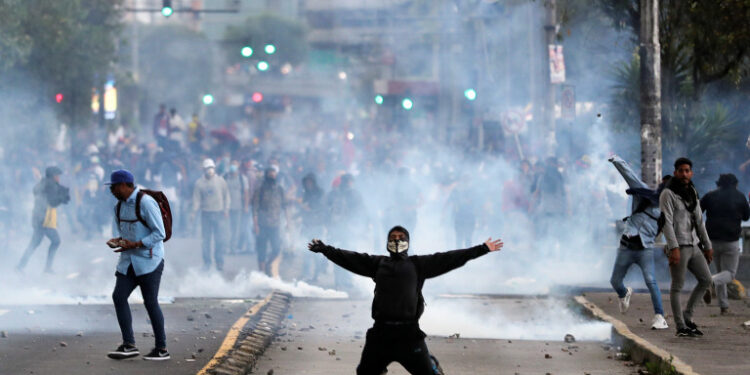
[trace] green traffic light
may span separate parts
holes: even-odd
[[[275,53],[276,52],[276,48],[275,45],[271,44],[266,44],[268,45],[265,45],[264,49],[266,53],[266,54],[271,55]]]
[[[246,58],[251,57],[253,53],[253,49],[249,46],[244,46],[241,50],[241,55]]]
[[[404,98],[401,103],[403,108],[403,109],[407,110],[407,111],[412,109],[413,107],[413,101],[409,98]]]
[[[204,95],[202,100],[205,105],[211,105],[214,101],[214,99],[212,95],[211,94],[207,94],[205,95]]]
[[[476,99],[477,95],[476,91],[473,89],[468,89],[464,91],[464,96],[470,101],[472,101]]]
[[[266,71],[269,69],[269,65],[268,62],[264,61],[259,61],[257,64],[257,69],[260,71]]]
[[[169,17],[174,13],[173,8],[166,6],[162,8],[161,12],[164,17]]]
[[[384,99],[382,95],[376,95],[374,99],[374,100],[377,105],[382,105],[384,101]]]

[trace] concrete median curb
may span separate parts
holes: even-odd
[[[677,357],[632,332],[625,323],[609,315],[596,305],[588,300],[583,296],[575,296],[574,300],[584,308],[592,317],[612,324],[612,331],[613,339],[617,344],[621,346],[623,351],[630,354],[633,361],[637,363],[643,363],[650,362],[662,364],[671,364],[677,373],[684,375],[700,375],[692,369],[692,367]]]
[[[274,291],[263,300],[252,306],[230,329],[223,343],[212,359],[211,359],[197,375],[242,375],[251,373],[258,359],[270,344],[286,314],[291,300],[291,295]]]

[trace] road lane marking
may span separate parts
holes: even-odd
[[[255,304],[232,325],[220,347],[211,359],[196,375],[207,375],[209,369],[219,364],[219,360],[227,354],[234,346],[242,329],[252,316],[253,316],[264,306],[269,302],[273,294],[274,293],[269,293],[265,299]]]

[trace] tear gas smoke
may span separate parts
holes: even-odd
[[[293,224],[284,246],[291,256],[308,257],[305,243],[315,237],[342,248],[386,256],[386,230],[395,225],[404,225],[411,233],[409,254],[424,254],[479,244],[490,236],[504,239],[505,249],[469,262],[466,267],[425,283],[425,294],[454,293],[543,294],[560,284],[607,286],[617,244],[614,223],[627,214],[626,184],[606,160],[611,152],[635,156],[638,139],[610,133],[605,102],[611,89],[601,79],[612,66],[586,58],[596,46],[609,58],[627,56],[633,50],[622,46],[622,35],[610,27],[595,31],[597,45],[581,52],[572,49],[568,67],[587,108],[571,123],[558,120],[558,149],[549,149],[533,141],[536,136],[529,126],[512,135],[496,122],[480,132],[470,121],[453,123],[439,130],[440,108],[427,108],[415,94],[412,111],[381,109],[368,98],[365,105],[358,102],[361,87],[345,86],[360,79],[358,71],[336,67],[316,78],[329,79],[344,88],[334,97],[321,98],[318,107],[295,102],[263,124],[244,116],[232,124],[243,147],[235,159],[251,158],[265,168],[272,157],[279,159],[280,175],[293,199],[299,197],[301,176],[313,171],[325,193],[332,193],[342,172],[354,175],[354,188],[363,198],[364,208],[346,219],[347,225],[304,234]],[[115,258],[102,253],[109,229],[95,231],[87,241],[78,223],[81,213],[72,205],[61,206],[61,246],[56,258],[57,275],[35,275],[46,255],[46,241],[35,253],[24,275],[12,272],[30,237],[31,190],[46,165],[57,164],[63,168],[62,185],[83,187],[90,176],[74,175],[81,162],[70,157],[81,150],[55,150],[55,144],[70,147],[70,138],[106,139],[105,129],[81,130],[80,124],[71,125],[65,141],[47,136],[58,131],[48,109],[35,112],[35,121],[28,122],[29,113],[7,112],[14,104],[7,93],[0,94],[4,125],[0,127],[0,195],[0,238],[5,247],[0,250],[0,305],[95,303],[109,304],[114,281]],[[528,28],[537,22],[531,15],[538,2],[505,7],[501,22],[490,25],[483,35],[500,38],[503,59],[491,62],[504,66],[502,76],[487,77],[491,93],[477,88],[475,104],[487,99],[502,112],[523,111],[523,119],[535,112],[524,108],[533,101],[530,83],[543,70],[533,71],[527,45],[536,43]],[[344,298],[347,293],[306,283],[277,280],[245,268],[230,281],[217,274],[198,271],[199,255],[187,261],[176,242],[166,244],[166,266],[160,294],[167,297],[253,297],[265,290],[278,289],[303,297]],[[578,327],[575,336],[600,338],[603,326],[577,322],[574,316],[555,316],[554,320],[535,318],[520,324],[497,313],[479,314],[467,311],[456,301],[437,300],[426,309],[424,324],[429,333],[450,335],[436,322],[448,320],[464,324],[456,328],[476,337],[549,338],[562,338],[566,324]],[[450,67],[459,95],[474,83],[463,68],[478,63],[472,54],[457,58],[454,52],[435,57],[432,45],[406,45],[397,34],[386,33],[378,39],[382,49],[397,54],[395,70],[441,81],[440,66]],[[137,139],[131,144],[120,144],[122,136],[99,142],[104,156],[112,144],[116,150],[130,150],[151,139]],[[446,25],[459,25],[466,14],[452,5],[440,12]],[[187,174],[179,177],[193,181],[201,174],[198,164],[203,155],[188,155]],[[114,200],[99,209],[82,215],[109,224]],[[372,294],[373,282],[355,276],[354,287],[364,296]],[[117,134],[140,137],[149,132],[122,127]],[[550,301],[545,310],[568,311],[558,302]],[[195,73],[170,65],[177,76],[188,77]],[[183,118],[195,103],[177,103]],[[207,131],[222,125],[207,117]],[[152,181],[135,181],[150,188],[161,179],[154,177]],[[153,151],[135,155],[146,162]],[[337,79],[336,72],[346,70],[346,80]],[[529,171],[522,170],[523,159],[531,162]],[[567,40],[587,46],[575,35]],[[189,236],[198,236],[199,230],[192,226]],[[204,143],[216,146],[216,139],[205,139]],[[201,246],[194,238],[186,246]],[[28,94],[20,87],[15,96]],[[545,159],[556,152],[557,160]],[[637,167],[639,160],[628,160]]]

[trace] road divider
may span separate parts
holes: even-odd
[[[291,295],[275,291],[254,305],[233,324],[215,355],[211,359],[196,375],[238,375],[248,373],[254,366],[257,360],[270,344],[286,314],[291,300]]]

